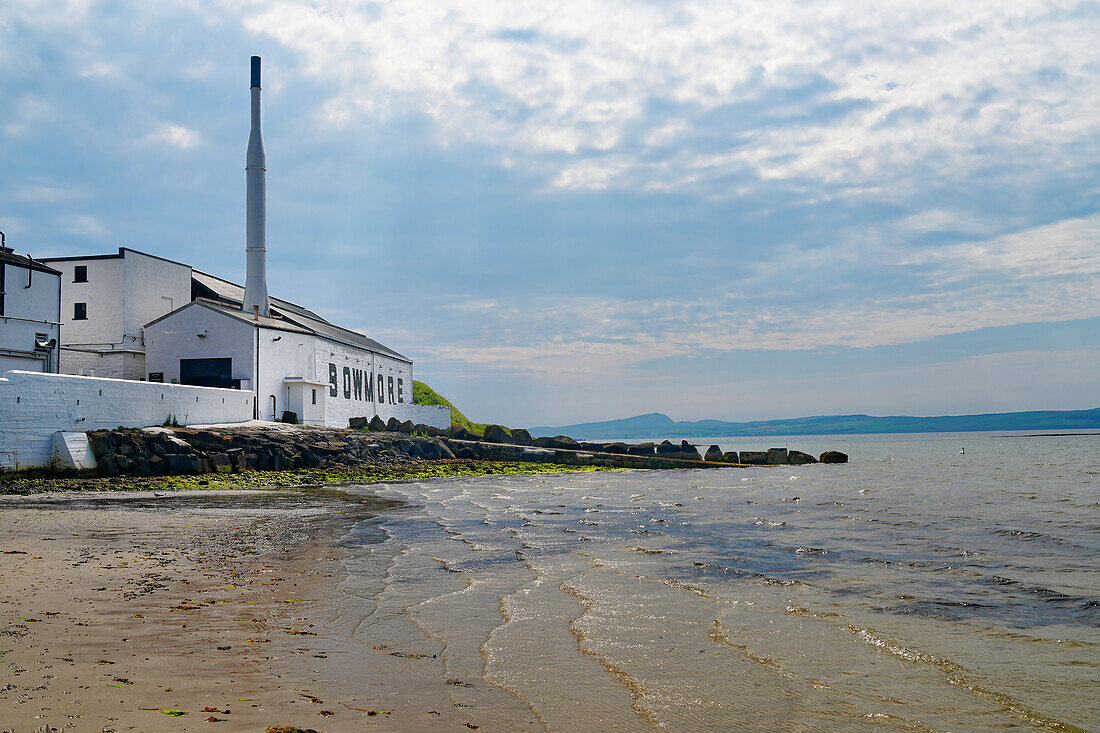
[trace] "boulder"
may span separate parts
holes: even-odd
[[[501,425],[491,424],[486,426],[483,436],[483,441],[494,443],[511,443],[511,437]]]
[[[628,455],[645,456],[653,456],[656,448],[652,442],[646,442],[640,444],[630,445],[628,448]]]
[[[415,427],[414,423],[410,419],[399,423],[398,428],[399,432],[411,435],[414,431]]]
[[[400,423],[395,417],[391,417],[386,423],[386,430],[393,432],[399,432]]]
[[[362,430],[361,429],[369,428],[370,418],[364,417],[351,417],[349,420],[349,428]]]
[[[740,451],[740,463],[751,465],[766,465],[767,453],[763,451]]]
[[[789,465],[801,465],[813,463],[817,463],[818,459],[808,454],[795,450],[788,451],[787,461]]]
[[[552,437],[540,437],[533,440],[536,447],[560,449],[577,450],[581,447],[577,441],[567,436],[560,435]]]
[[[210,460],[212,461],[215,471],[222,473],[232,472],[232,465],[228,455],[221,453],[214,453],[210,455]]]
[[[465,459],[477,459],[477,452],[472,447],[463,445],[454,450],[454,454],[456,458]]]
[[[613,443],[605,444],[603,448],[603,452],[620,455],[624,455],[628,454],[631,446],[630,446],[625,443],[617,442]]]
[[[767,465],[787,465],[788,449],[786,448],[769,448],[766,453],[766,461]]]
[[[838,451],[827,451],[821,455],[819,459],[821,463],[848,463],[848,455]]]
[[[108,455],[114,452],[114,442],[110,433],[103,431],[95,431],[87,433],[90,446],[97,459]]]
[[[681,447],[671,443],[667,439],[656,446],[656,454],[663,457],[678,457],[681,452]]]
[[[705,454],[704,459],[709,462],[719,462],[723,460],[723,453],[718,445],[710,445]]]
[[[369,422],[369,429],[372,431],[384,431],[386,428],[386,423],[379,416],[375,415]]]
[[[511,431],[511,442],[516,445],[529,446],[533,445],[533,441],[532,437],[528,431],[524,429],[519,429],[513,428]]]
[[[298,417],[296,413],[292,411],[283,411],[280,422],[287,424],[291,424],[298,425]]]
[[[174,453],[167,456],[168,464],[168,472],[172,474],[200,473],[202,470],[202,464],[197,456],[186,454]]]
[[[97,457],[97,468],[100,474],[108,476],[114,476],[119,474],[119,467],[116,460],[117,456],[114,454],[108,454],[103,456]]]
[[[696,447],[685,440],[681,443],[680,449],[681,455],[681,459],[690,460],[702,460],[702,457]]]
[[[722,462],[738,464],[741,463],[738,453],[734,451],[723,453],[721,459]]]
[[[452,425],[448,432],[450,437],[461,440],[476,441],[480,441],[482,437],[474,433],[459,425]]]
[[[147,463],[150,471],[150,475],[157,476],[165,474],[166,466],[165,461],[162,457],[155,455],[148,457]]]

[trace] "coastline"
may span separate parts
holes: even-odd
[[[488,475],[506,475],[587,471],[627,470],[600,466],[583,466],[549,463],[461,459],[413,461],[398,465],[376,466],[371,465],[317,469],[251,470],[236,473],[186,474],[150,477],[134,476],[102,476],[90,471],[55,472],[46,470],[0,473],[0,495],[25,495],[49,492],[92,492],[137,490],[162,491],[255,489],[289,489],[324,485],[329,486],[379,483],[393,481]]]
[[[0,691],[0,731],[55,731],[191,730],[209,725],[218,730],[255,731],[278,725],[334,730],[366,728],[414,730],[444,726],[475,729],[492,720],[492,709],[502,704],[515,708],[516,701],[501,690],[447,681],[432,643],[406,647],[391,639],[360,638],[355,634],[359,619],[370,614],[367,601],[340,589],[347,576],[339,539],[353,523],[398,507],[400,503],[332,490],[302,491],[178,491],[167,500],[144,490],[108,494],[52,494],[0,498],[0,659],[8,672]],[[355,625],[337,612],[358,602],[361,607]]]

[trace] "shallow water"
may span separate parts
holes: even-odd
[[[726,451],[788,445],[814,454],[833,447],[851,454],[849,465],[615,472],[451,479],[351,488],[410,501],[413,506],[357,523],[342,541],[350,552],[344,590],[371,609],[355,633],[436,644],[451,682],[494,686],[514,693],[518,708],[501,712],[503,727],[530,728],[531,714],[552,730],[860,729],[889,730],[1090,729],[1100,727],[1100,451],[1100,437],[1032,437],[969,433],[927,436],[829,436],[714,440]]]

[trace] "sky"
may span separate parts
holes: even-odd
[[[471,419],[514,425],[556,425],[662,411],[676,419],[746,420],[849,413],[928,415],[1100,407],[1100,2],[1003,2],[566,0],[218,1],[0,0],[0,227],[18,252],[44,257],[139,249],[243,282],[249,55],[263,56],[269,287],[273,295],[301,303],[414,359],[415,375],[452,399]]]

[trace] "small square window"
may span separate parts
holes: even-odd
[[[87,320],[87,304],[83,302],[74,303],[74,311],[73,320]]]
[[[75,266],[73,282],[77,283],[86,282],[88,281],[87,276],[87,266],[83,265]]]

